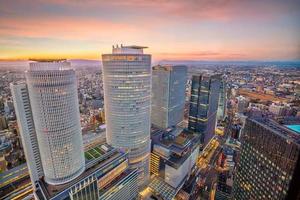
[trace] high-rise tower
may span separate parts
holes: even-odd
[[[32,113],[28,90],[26,83],[18,82],[20,83],[11,83],[10,86],[14,102],[14,106],[16,114],[23,146],[31,180],[34,188],[38,180],[44,175],[43,172],[38,143]]]
[[[196,133],[201,134],[200,139],[202,144],[206,145],[213,136],[215,132],[216,123],[219,98],[220,88],[220,75],[215,75],[205,74],[198,76],[193,76],[192,79],[191,95],[189,116],[189,120],[188,129]]]
[[[83,149],[78,102],[77,89],[75,71],[70,68],[70,63],[64,60],[51,61],[35,62],[30,63],[30,69],[26,73],[26,77],[32,111],[40,154],[45,180],[48,184],[55,185],[66,183],[80,175],[84,171],[85,163]]]
[[[161,128],[167,128],[175,125],[179,123],[183,120],[184,109],[185,103],[185,88],[187,77],[187,67],[182,65],[174,66],[169,65],[163,66],[158,65],[153,67],[152,80],[152,89],[151,122],[152,124]]]
[[[104,89],[105,115],[107,122],[107,128],[106,132],[107,138],[107,142],[116,148],[120,148],[129,151],[129,163],[131,168],[138,168],[138,182],[140,186],[144,186],[149,177],[150,136],[151,82],[151,55],[143,54],[143,49],[146,47],[134,46],[113,47],[113,54],[102,54]]]
[[[217,114],[217,119],[221,121],[222,119],[223,121],[226,115],[227,97],[226,82],[225,78],[223,75],[220,85],[220,89],[219,102]]]

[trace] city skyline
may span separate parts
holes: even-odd
[[[300,199],[300,134],[300,0],[124,0],[0,0],[0,200],[187,200],[262,200]]]
[[[32,57],[45,58],[64,57],[70,59],[100,59],[102,53],[108,52],[112,44],[143,44],[152,48],[146,51],[153,55],[154,60],[166,59],[171,60],[300,60],[300,40],[298,36],[300,29],[299,23],[300,15],[298,11],[300,7],[300,3],[296,1],[222,1],[160,1],[130,0],[125,2],[109,1],[91,1],[87,2],[81,1],[75,2],[67,0],[63,1],[1,1],[0,16],[0,60],[6,60],[27,59]]]

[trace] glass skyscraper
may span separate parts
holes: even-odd
[[[187,75],[187,67],[178,65],[179,66],[173,66],[169,65],[163,66],[158,65],[153,67],[152,78],[152,83],[151,122],[154,125],[161,128],[167,128],[175,125],[179,123],[183,120],[184,109],[185,103],[185,90]]]
[[[192,76],[191,96],[190,103],[189,120],[188,129],[193,132],[200,134],[200,142],[205,146],[213,136],[215,132],[216,123],[219,98],[221,80],[220,82],[220,75],[203,74],[203,75]]]
[[[220,84],[220,89],[219,102],[217,114],[217,119],[219,120],[223,120],[225,118],[226,110],[227,98],[226,81],[224,77],[223,76]]]
[[[123,149],[129,152],[129,164],[132,169],[138,169],[138,185],[143,187],[149,178],[150,139],[150,120],[151,98],[151,55],[143,54],[143,49],[146,47],[134,46],[115,46],[113,50],[112,54],[106,54],[102,55],[103,69],[104,92],[105,112],[105,116],[107,123],[106,135],[107,137],[107,142],[114,147]]]
[[[300,187],[299,183],[300,171],[300,137],[299,133],[287,127],[287,125],[296,124],[300,123],[300,118],[291,118],[280,121],[280,124],[270,119],[266,119],[262,118],[258,119],[251,119],[247,118],[242,136],[242,142],[240,160],[237,167],[237,172],[235,177],[233,190],[234,198],[238,200],[251,199],[279,200],[284,199],[300,199]]]

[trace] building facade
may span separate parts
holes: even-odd
[[[268,199],[272,200],[287,199],[300,199],[300,187],[299,183],[300,167],[300,144],[300,137],[299,133],[289,128],[300,123],[300,119],[283,121],[280,124],[272,120],[263,118],[257,119],[250,119],[248,118],[245,125],[242,137],[242,142],[240,160],[237,167],[237,171],[234,183],[233,190],[234,198],[238,200],[249,199]]]
[[[26,72],[26,78],[30,101],[37,138],[44,175],[45,181],[49,184],[54,185],[66,183],[72,180],[81,174],[84,170],[85,164],[83,152],[83,145],[81,131],[79,108],[75,70],[70,69],[70,63],[64,60],[57,60],[59,61],[31,62],[29,71]]]
[[[156,195],[158,194],[165,199],[173,199],[175,196],[189,179],[193,171],[196,167],[196,163],[199,155],[199,135],[195,134],[191,134],[186,132],[181,129],[176,127],[171,129],[165,130],[154,130],[151,135],[152,146],[151,151],[151,166],[150,164],[151,174],[155,177],[149,185]]]
[[[116,199],[129,200],[136,199],[138,195],[137,176],[137,170],[128,169],[128,159],[127,154],[111,147],[104,143],[102,144],[88,149],[85,153],[86,158],[85,171],[78,177],[67,183],[53,186],[48,184],[42,179],[38,182],[38,189],[35,194],[39,200],[112,200],[118,200]]]
[[[34,188],[38,180],[44,175],[41,161],[40,152],[37,139],[32,113],[28,90],[26,83],[11,83],[10,86],[11,91],[14,102],[14,106],[21,138],[27,163],[32,184]]]
[[[190,103],[189,120],[188,125],[188,129],[193,132],[200,134],[200,139],[202,146],[207,144],[212,137],[214,136],[216,127],[218,106],[221,80],[220,75],[212,75],[207,74],[203,75],[197,76],[192,76],[191,96]]]
[[[123,149],[129,151],[129,164],[132,169],[138,169],[138,182],[141,187],[145,185],[149,177],[150,138],[150,120],[151,98],[151,55],[143,54],[143,47],[135,46],[112,47],[114,48],[112,54],[106,54],[102,55],[103,69],[104,93],[105,111],[105,115],[107,127],[106,132],[107,142],[114,147]]]
[[[187,77],[187,67],[182,65],[174,66],[169,65],[163,66],[158,65],[153,67],[152,78],[152,91],[151,114],[151,123],[156,126],[162,128],[167,128],[175,125],[179,123],[183,120],[184,109],[185,103],[185,92]]]
[[[226,115],[227,96],[226,82],[225,77],[222,77],[222,79],[220,85],[220,91],[218,107],[217,115],[217,119],[220,120],[224,120],[224,119]]]

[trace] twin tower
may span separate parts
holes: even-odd
[[[33,185],[42,178],[50,185],[58,185],[67,183],[73,180],[85,171],[85,165],[84,150],[81,130],[77,88],[75,71],[71,68],[70,63],[65,60],[40,60],[29,63],[30,67],[26,74],[26,83],[12,83],[11,88],[19,127],[26,156],[28,166]],[[106,137],[108,144],[128,152],[129,167],[137,169],[138,174],[138,185],[143,186],[149,178],[150,132],[151,86],[151,56],[143,53],[143,47],[133,46],[113,47],[113,53],[102,55],[104,90],[105,112],[107,123]]]

